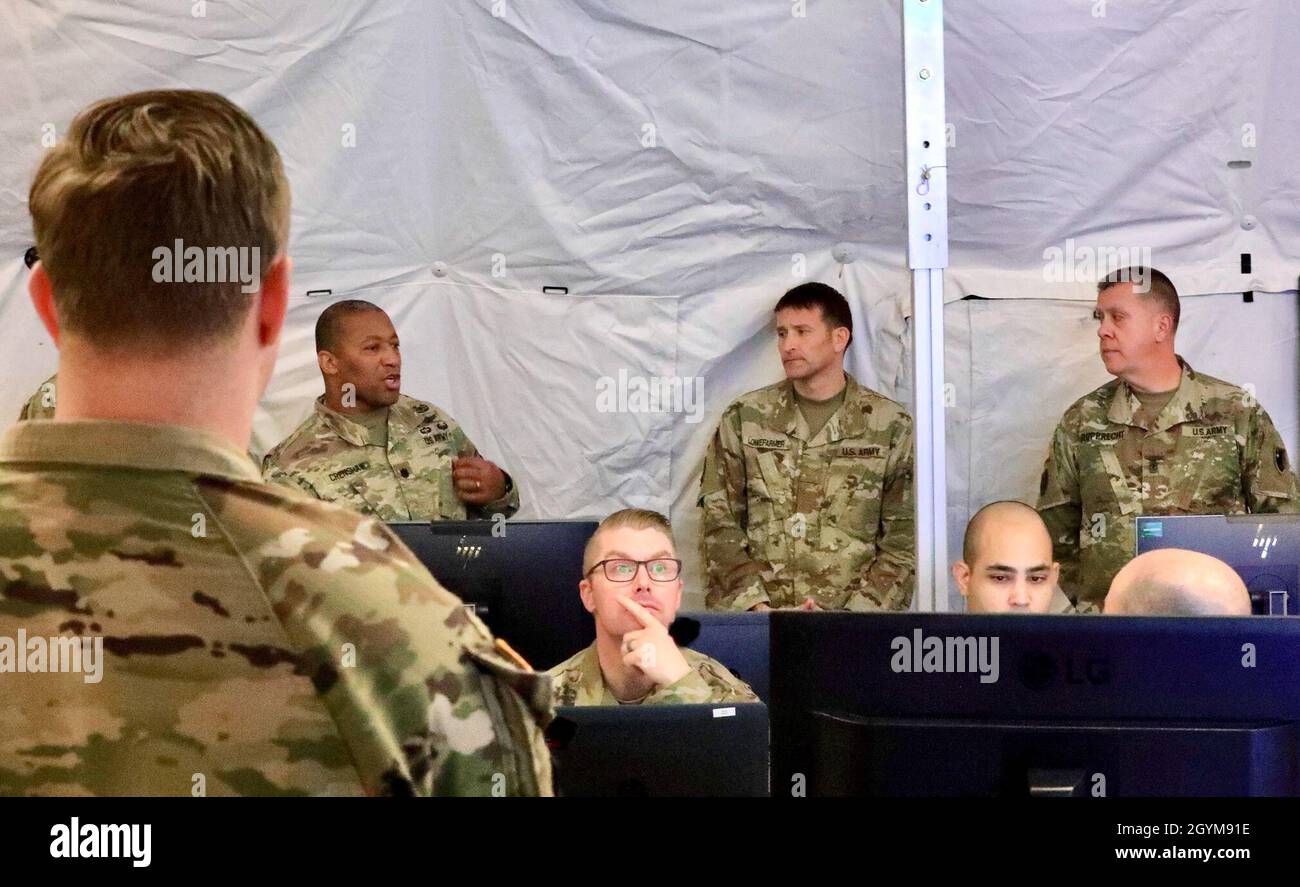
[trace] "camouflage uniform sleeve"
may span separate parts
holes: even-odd
[[[263,481],[308,495],[317,499],[321,498],[313,486],[299,475],[290,472],[281,465],[273,460],[273,454],[269,453],[263,458],[261,466]]]
[[[644,700],[644,704],[720,704],[758,702],[758,697],[750,687],[722,666],[705,657],[692,666],[689,673],[674,683],[656,690]]]
[[[507,489],[504,495],[496,500],[480,505],[466,505],[467,514],[471,519],[488,518],[496,514],[501,514],[508,518],[514,515],[520,509],[520,498],[518,488],[509,474],[502,467],[502,471],[506,478]],[[464,456],[481,456],[477,447],[468,437],[463,435],[464,439],[464,445],[459,455]]]
[[[1080,498],[1075,454],[1069,437],[1061,423],[1055,430],[1041,479],[1037,509],[1047,527],[1052,540],[1055,559],[1061,564],[1059,584],[1074,605],[1079,599],[1079,540],[1082,524],[1082,506]]]
[[[851,610],[905,610],[911,605],[915,584],[915,521],[913,483],[914,461],[914,431],[912,419],[905,413],[899,413],[881,488],[881,526],[878,534],[876,557],[866,566],[861,580],[851,592],[844,607]]]
[[[702,509],[701,546],[707,573],[706,608],[746,610],[770,600],[761,575],[772,571],[770,564],[753,557],[747,535],[747,487],[738,409],[733,406],[725,413],[705,455],[698,506]]]
[[[1297,479],[1289,460],[1285,445],[1267,412],[1261,408],[1252,411],[1249,434],[1244,453],[1242,482],[1244,498],[1249,511],[1253,513],[1300,513],[1300,492],[1297,488]]]
[[[23,405],[18,418],[19,422],[37,419],[53,419],[55,411],[54,401],[56,390],[57,375],[42,383]]]
[[[518,668],[498,651],[488,630],[430,576],[382,523],[368,518],[357,525],[346,542],[334,534],[322,537],[301,525],[286,530],[255,552],[256,569],[274,609],[349,747],[368,794],[457,796],[544,795],[552,793],[550,762],[542,731],[551,714],[549,677]]]

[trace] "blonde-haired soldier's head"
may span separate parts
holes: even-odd
[[[63,139],[45,154],[34,177],[28,198],[39,259],[28,282],[34,306],[60,350],[60,394],[56,417],[116,419],[198,425],[240,437],[272,372],[287,303],[290,194],[283,164],[273,143],[247,113],[221,95],[200,91],[162,89],[97,101],[74,117]]]
[[[602,521],[588,543],[584,555],[584,577],[578,586],[584,605],[595,617],[597,634],[618,637],[641,626],[616,600],[627,596],[653,614],[664,626],[672,623],[680,606],[683,585],[680,575],[681,561],[677,559],[671,525],[663,514],[645,509],[630,508],[613,513]]]

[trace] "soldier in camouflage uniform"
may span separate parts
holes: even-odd
[[[682,585],[670,524],[661,514],[639,509],[625,509],[606,518],[589,541],[584,554],[584,578],[578,587],[584,604],[596,621],[596,642],[550,670],[555,704],[562,706],[757,702],[758,698],[750,687],[709,656],[678,647],[668,632],[680,604]]]
[[[23,406],[18,418],[19,422],[35,419],[50,419],[54,417],[57,385],[57,373],[45,381]]]
[[[1115,272],[1100,284],[1096,311],[1103,362],[1117,378],[1080,399],[1067,410],[1055,431],[1042,476],[1038,508],[1051,533],[1062,568],[1061,586],[1074,603],[1100,605],[1115,574],[1136,552],[1136,519],[1139,515],[1294,513],[1300,503],[1300,494],[1282,439],[1265,410],[1242,388],[1195,372],[1173,349],[1180,308],[1177,292],[1167,277],[1154,269],[1136,268]]]
[[[509,475],[482,457],[458,424],[439,407],[399,394],[401,360],[397,335],[386,312],[364,300],[345,300],[323,311],[316,328],[316,346],[327,393],[317,399],[312,415],[263,458],[263,479],[389,521],[482,518],[498,514],[508,517],[519,509],[519,495]]]
[[[789,291],[776,307],[777,332],[787,380],[743,395],[728,407],[706,454],[699,501],[702,511],[702,548],[708,576],[707,605],[712,609],[801,608],[867,610],[908,608],[914,590],[913,424],[900,405],[864,387],[842,369],[843,355],[851,339],[851,316],[845,298],[825,284],[804,284]]]
[[[541,730],[549,715],[549,680],[519,664],[378,520],[264,484],[242,452],[258,397],[273,367],[289,290],[287,182],[275,148],[244,112],[212,92],[160,91],[107,100],[84,111],[41,163],[29,200],[42,261],[31,275],[32,301],[60,348],[60,419],[15,424],[0,442],[0,794],[153,795],[530,795],[551,793],[550,765]],[[256,292],[242,293],[239,282],[160,284],[151,279],[149,261],[126,261],[176,237],[199,243],[205,235],[220,243],[257,243],[265,259]],[[80,637],[82,657],[43,662],[33,650]],[[158,157],[167,157],[175,188],[158,187]],[[134,212],[135,225],[121,226],[118,200]]]

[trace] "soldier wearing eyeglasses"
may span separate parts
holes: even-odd
[[[600,524],[584,551],[584,577],[578,586],[584,606],[596,619],[596,642],[550,670],[554,703],[559,706],[637,704],[727,703],[759,701],[753,690],[714,659],[688,649],[679,648],[668,632],[680,604],[683,585],[670,524],[660,513],[639,509],[628,509],[612,514]]]

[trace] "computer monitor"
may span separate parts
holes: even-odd
[[[1253,613],[1260,615],[1300,615],[1300,515],[1251,514],[1226,516],[1222,515],[1143,516],[1137,518],[1137,554],[1161,548],[1182,548],[1217,557],[1229,565],[1241,576],[1250,594]]]
[[[1300,716],[1300,621],[1237,618],[811,613],[777,612],[770,616],[772,669],[771,706],[773,797],[809,795],[957,795],[1224,796],[1297,794],[1297,726]]]
[[[765,703],[769,697],[769,629],[768,614],[763,612],[704,611],[680,613],[668,630],[679,646],[684,646],[717,660],[737,677],[746,682]]]
[[[471,606],[495,634],[506,641],[537,670],[549,669],[593,642],[595,636],[594,621],[582,604],[577,587],[582,577],[583,549],[598,525],[595,521],[508,520],[504,523],[481,521],[400,522],[388,524],[440,583]]]
[[[576,797],[613,796],[702,797],[767,796],[768,790],[769,747],[767,709],[760,703],[716,705],[643,705],[560,707],[546,735],[553,752],[557,795]]]

